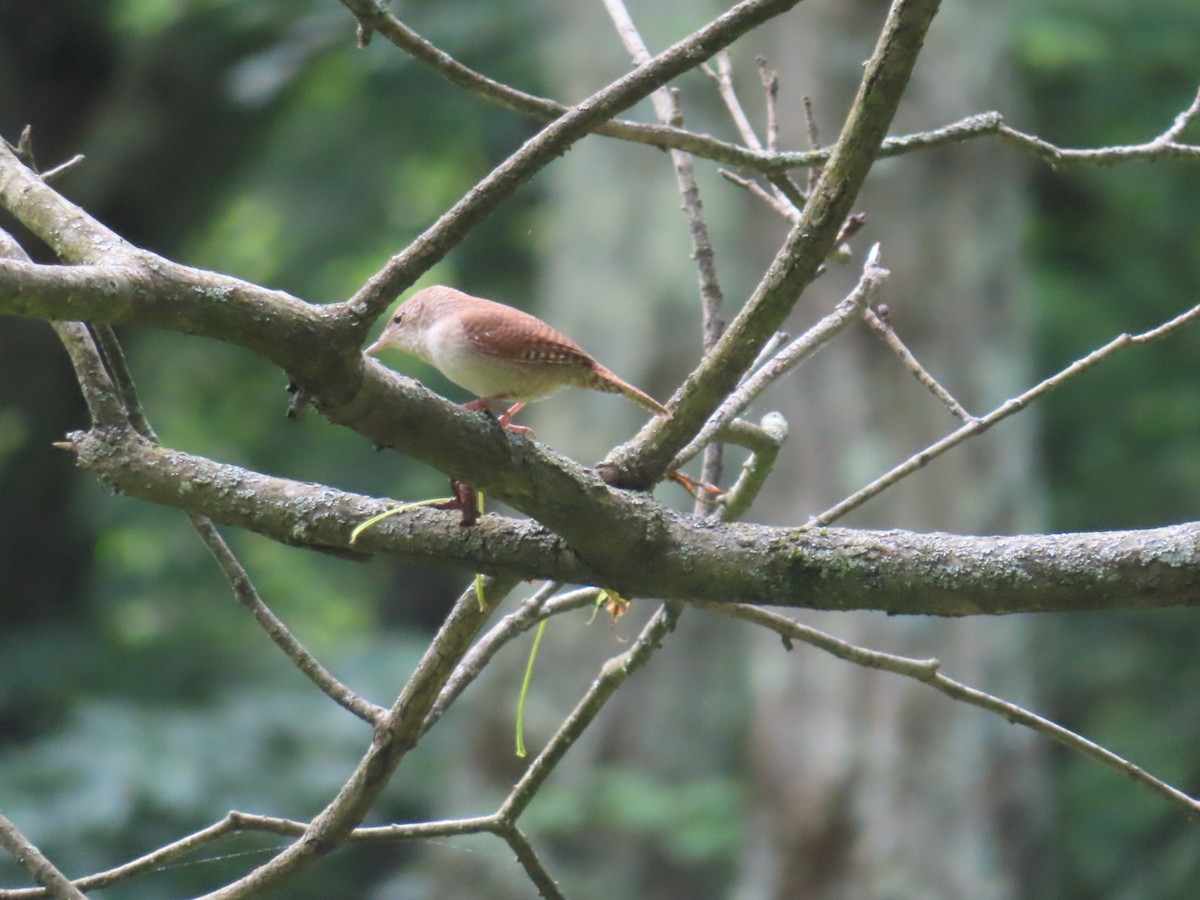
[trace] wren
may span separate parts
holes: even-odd
[[[567,386],[620,394],[655,415],[669,418],[669,411],[649,395],[615,375],[572,340],[538,318],[510,306],[476,297],[447,286],[428,286],[400,305],[377,340],[364,350],[371,356],[384,349],[397,349],[413,355],[438,369],[451,381],[480,398],[466,405],[474,409],[484,409],[497,400],[513,405],[500,419],[505,424],[524,404],[544,398]]]

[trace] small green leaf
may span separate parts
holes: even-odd
[[[531,681],[533,667],[546,626],[548,620],[543,619],[540,623],[536,632],[523,680],[519,697],[516,720],[516,755],[520,758],[524,758],[526,754],[523,734],[525,705],[528,692]]]
[[[374,516],[357,526],[351,533],[349,543],[354,544],[359,536],[366,530],[379,522],[399,513],[415,508],[452,502],[454,498],[436,498],[404,504],[396,508]]]

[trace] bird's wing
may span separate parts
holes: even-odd
[[[501,311],[494,311],[485,306],[479,306],[463,315],[464,334],[480,353],[517,359],[529,363],[594,365],[594,359],[576,343],[562,333],[535,317],[509,307],[501,307]]]

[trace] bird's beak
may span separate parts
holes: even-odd
[[[385,342],[384,336],[382,336],[363,350],[365,355],[371,356],[376,354],[387,346]]]

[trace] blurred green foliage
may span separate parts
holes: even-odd
[[[284,289],[315,302],[343,299],[534,131],[534,122],[468,99],[381,40],[356,50],[354,22],[342,7],[327,0],[245,3],[228,0],[113,0],[102,2],[6,3],[0,22],[12,76],[0,90],[0,126],[10,140],[29,121],[44,165],[81,151],[88,162],[62,187],[131,240],[178,259]],[[71,873],[100,870],[176,839],[235,808],[308,818],[327,802],[370,740],[369,728],[319,695],[269,642],[233,597],[197,536],[180,513],[117,497],[83,473],[61,470],[73,496],[65,530],[91,536],[93,551],[64,557],[61,565],[86,567],[88,589],[75,594],[70,614],[21,629],[0,629],[0,807]],[[444,479],[312,416],[291,422],[283,374],[238,348],[168,333],[125,329],[121,334],[145,409],[163,441],[173,447],[270,473],[382,496],[416,499],[445,493]],[[333,671],[377,702],[389,703],[414,666],[420,648],[468,577],[379,561],[365,567],[235,532],[226,534],[267,602]],[[542,25],[540,0],[485,5],[459,2],[405,4],[412,25],[495,77],[538,91],[537,55],[527,51]],[[531,274],[527,236],[537,190],[529,189],[498,214],[433,275],[455,283],[522,286]],[[444,726],[391,787],[377,815],[400,821],[436,814],[433,764],[453,736]],[[106,892],[115,897],[179,896],[212,887],[266,856],[222,864],[184,865]],[[24,402],[0,396],[0,471],[29,444],[62,457],[28,419],[59,400]],[[356,850],[323,867],[294,896],[330,897],[353,875],[364,896],[376,874],[372,862],[406,850]],[[47,78],[94,85],[65,104],[31,102]],[[1,607],[37,608],[41,597],[11,588]],[[26,880],[6,855],[0,862],[0,884]],[[8,515],[39,516],[38,497]],[[19,563],[0,570],[0,597]],[[75,425],[81,426],[77,399],[65,390]]]
[[[1149,329],[1200,302],[1200,174],[1194,164],[1162,162],[1103,169],[1035,170],[1036,208],[1029,244],[1042,372],[1050,372],[1122,333]],[[1125,351],[1050,398],[1041,409],[1043,458],[1053,527],[1062,530],[1124,528],[1196,520],[1200,515],[1200,406],[1196,362],[1200,357],[1200,332],[1192,328],[1161,343]],[[1190,0],[1161,0],[1138,4],[1054,0],[1025,4],[1018,50],[1030,118],[1019,126],[1066,147],[1143,143],[1165,130],[1195,96],[1200,78],[1194,37],[1200,33],[1200,7]],[[1200,712],[1193,701],[1200,686],[1200,658],[1194,648],[1194,610],[1078,615],[1047,623],[1037,664],[1050,715],[1195,796],[1200,790],[1200,765],[1194,751],[1200,736]],[[1057,751],[1054,760],[1056,826],[1051,856],[1061,868],[1063,897],[1191,897],[1200,878],[1194,825],[1150,795],[1076,755]],[[1186,137],[1200,140],[1200,128],[1193,124]]]

